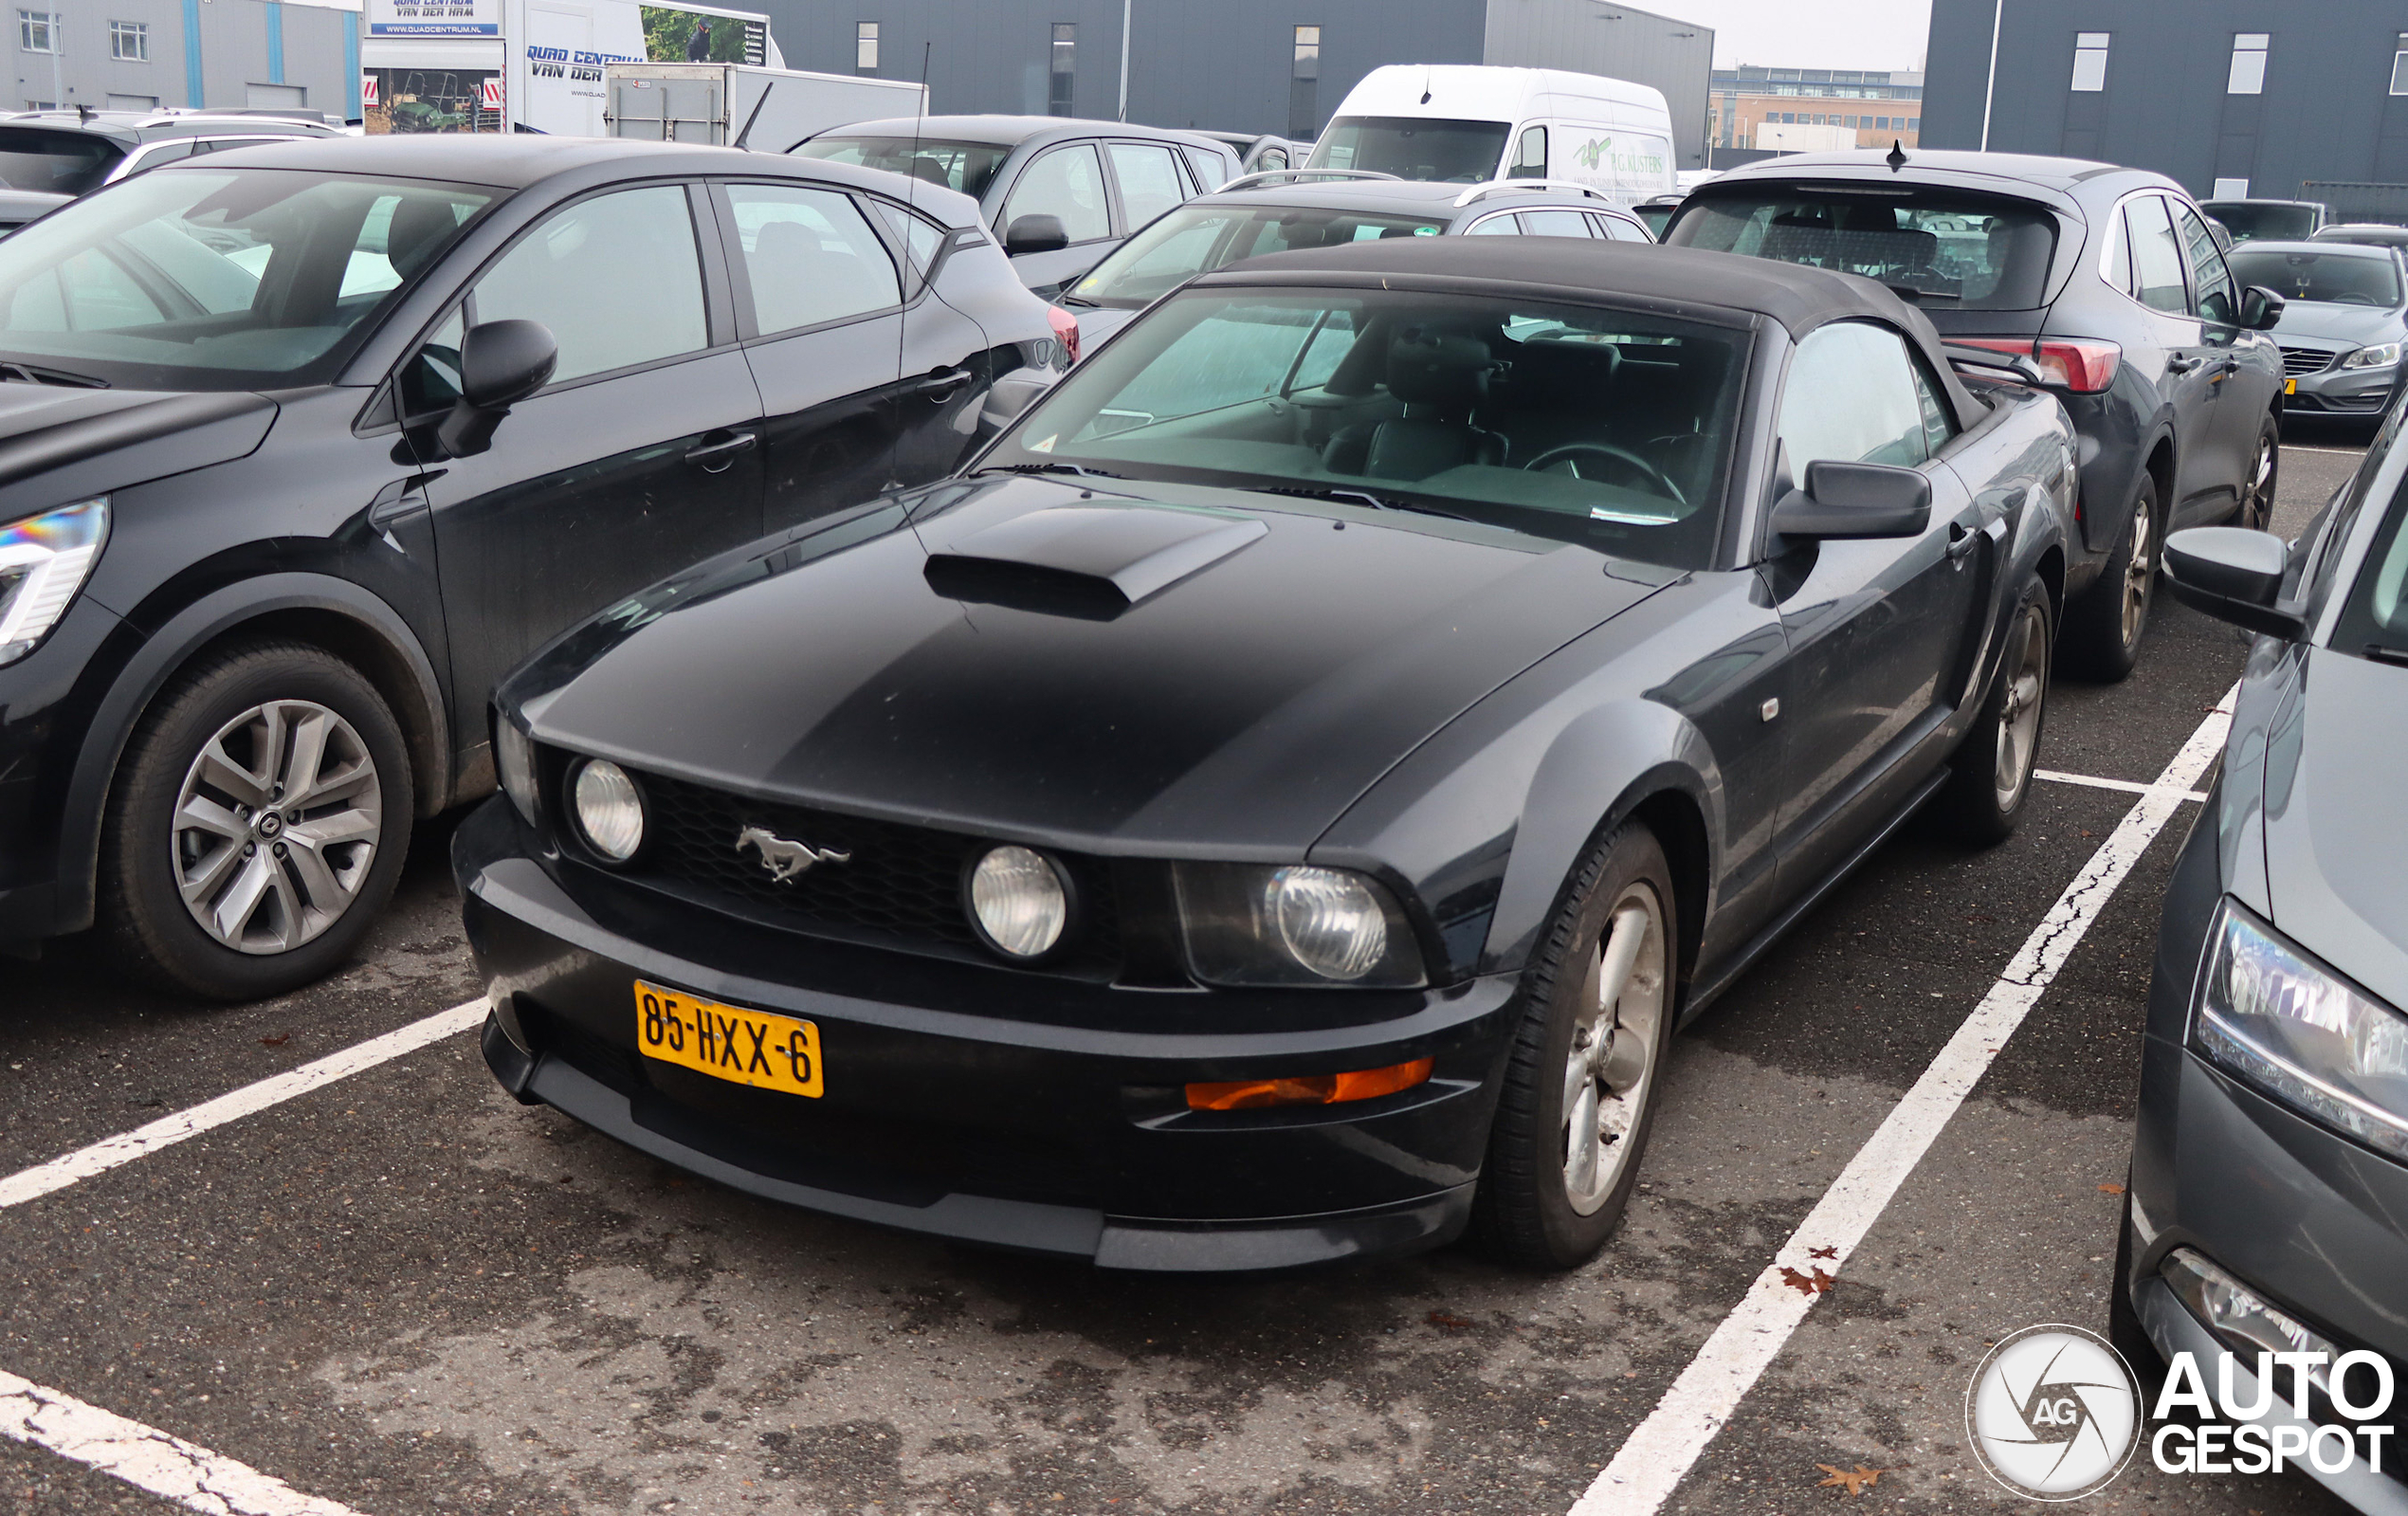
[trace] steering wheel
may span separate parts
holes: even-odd
[[[1572,463],[1572,477],[1586,479],[1591,477],[1580,472],[1576,460],[1582,455],[1599,456],[1634,471],[1657,492],[1682,506],[1687,505],[1684,494],[1663,471],[1650,461],[1623,447],[1603,443],[1583,441],[1564,444],[1546,450],[1523,466],[1524,471],[1542,471],[1560,463]]]
[[[2382,303],[2372,297],[2356,291],[2345,291],[2330,296],[2331,302],[2338,303],[2375,306]]]

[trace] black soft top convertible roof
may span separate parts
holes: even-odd
[[[1898,328],[1919,346],[1963,426],[1972,426],[1985,413],[1952,370],[1936,331],[1922,313],[1875,281],[1802,265],[1688,247],[1549,237],[1492,238],[1383,239],[1269,255],[1229,265],[1196,280],[1198,287],[1282,282],[1322,284],[1390,280],[1404,287],[1475,289],[1499,295],[1594,296],[1601,304],[1632,297],[1653,304],[1760,317],[1779,324],[1796,339],[1834,320],[1876,320]]]

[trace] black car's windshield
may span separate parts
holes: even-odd
[[[2388,308],[2400,304],[2401,291],[2398,262],[2391,255],[2339,252],[2235,248],[2226,259],[2232,273],[2243,287],[2264,286],[2292,301]]]
[[[1071,466],[1119,476],[1322,496],[1469,519],[1674,567],[1698,568],[1710,560],[1720,524],[1722,478],[1733,435],[1745,332],[1646,314],[1540,301],[1379,290],[1288,291],[1204,289],[1177,294],[1071,373],[987,456],[986,466]]]
[[[1395,117],[1339,117],[1320,137],[1309,161],[1309,167],[1376,171],[1416,181],[1484,182],[1496,178],[1509,128],[1509,122]]]
[[[1196,275],[1240,260],[1287,250],[1336,246],[1357,241],[1440,234],[1446,219],[1280,205],[1191,205],[1159,216],[1077,283],[1068,293],[1073,301],[1118,308],[1140,309]]]
[[[495,193],[432,183],[263,169],[221,170],[174,169],[137,176],[63,209],[0,242],[0,354],[27,365],[123,386],[169,389],[245,388],[318,382],[319,366],[387,304],[409,278],[429,265]]]
[[[2057,232],[2052,215],[2035,205],[1925,187],[1873,188],[1780,184],[1706,187],[1691,197],[1671,228],[1669,242],[1863,275],[1915,298],[1954,309],[2031,309],[2041,305]]]
[[[794,155],[872,168],[918,178],[976,198],[982,198],[1001,165],[1013,150],[1012,145],[903,137],[830,135],[807,141],[793,149]]]
[[[2226,226],[2236,243],[2256,240],[2306,240],[2317,230],[2318,213],[2313,206],[2221,201],[2203,202],[2201,209]]]
[[[0,180],[11,189],[81,195],[99,186],[111,168],[124,155],[125,149],[106,137],[90,133],[0,125]]]
[[[2365,555],[2357,580],[2336,624],[2332,644],[2335,650],[2354,655],[2371,655],[2389,662],[2408,663],[2408,487],[2396,492]]]

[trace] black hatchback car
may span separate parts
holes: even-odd
[[[2408,854],[2408,790],[2399,782],[2408,715],[2408,412],[2396,405],[2360,469],[2291,549],[2269,534],[2216,527],[2178,534],[2167,541],[2167,587],[2182,600],[2259,633],[2239,689],[2221,773],[2179,858],[2166,894],[2149,998],[2133,1160],[2116,1283],[2116,1324],[2163,1356],[2189,1351],[2211,1383],[2232,1355],[2226,1404],[2268,1406],[2267,1433],[2292,1438],[2294,1466],[2365,1512],[2408,1509],[2398,1433],[2408,1375],[2408,904],[2399,861]],[[2263,1384],[2259,1354],[2301,1355],[2302,1384],[2280,1371]]]
[[[559,138],[393,137],[297,142],[172,165],[107,188],[0,242],[0,941],[36,940],[106,921],[136,969],[193,995],[242,998],[291,987],[339,960],[390,890],[417,816],[478,796],[494,784],[484,712],[498,676],[556,632],[683,564],[958,464],[997,374],[1057,359],[1049,311],[1018,283],[965,198],[871,171],[722,150]]]
[[[1739,167],[1697,188],[1675,214],[1664,240],[1858,273],[1885,283],[1919,306],[1949,342],[1999,350],[2033,362],[2066,405],[2083,440],[2079,530],[2070,569],[2064,652],[2073,667],[2099,678],[2122,679],[2137,659],[2156,585],[2158,546],[2169,529],[2232,519],[2262,525],[2274,499],[2285,378],[2281,353],[2263,332],[2281,317],[2281,298],[2235,284],[2203,214],[2178,183],[2156,173],[2077,160],[1995,154],[1891,151],[1797,155]]]
[[[758,1195],[911,1229],[1156,1270],[1261,1268],[1435,1245],[1474,1223],[1511,1258],[1566,1268],[1600,1247],[1634,1185],[1671,1034],[1905,815],[1935,798],[1976,838],[2001,837],[2029,795],[2065,561],[2074,435],[2045,393],[1962,385],[1925,321],[1875,284],[1807,269],[1603,241],[1428,237],[1273,255],[1201,275],[1081,361],[958,480],[888,497],[677,575],[559,641],[504,685],[496,719],[505,793],[454,833],[468,934],[494,1002],[483,1047],[500,1081],[645,1151]]]

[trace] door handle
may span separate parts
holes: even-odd
[[[739,431],[722,436],[721,440],[702,443],[684,453],[684,462],[702,466],[708,472],[718,473],[732,466],[736,455],[755,446],[759,441],[756,433]]]
[[[1961,560],[1972,552],[1983,534],[1964,521],[1953,521],[1950,526],[1950,538],[1945,555],[1952,560]]]
[[[2166,364],[2166,373],[2173,374],[2187,374],[2200,367],[2204,360],[2198,357],[2177,356],[2169,358]]]
[[[2240,371],[2241,366],[2237,360],[2227,359],[2217,369],[2210,382],[2220,384],[2224,379]]]
[[[955,369],[930,374],[911,385],[911,393],[939,399],[973,380],[975,376],[968,369]]]
[[[444,469],[436,469],[388,483],[370,502],[366,521],[372,530],[384,534],[393,524],[429,508],[429,502],[424,492],[425,485],[448,471]]]

